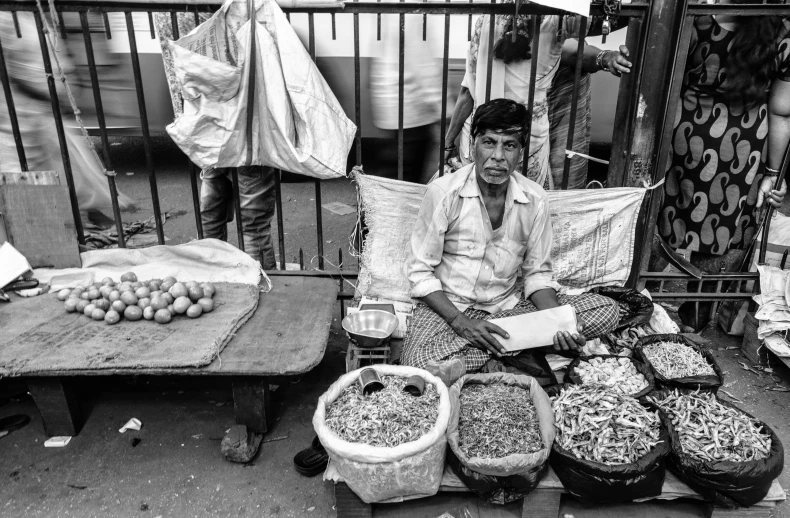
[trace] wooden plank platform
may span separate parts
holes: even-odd
[[[165,375],[228,376],[232,378],[236,422],[247,426],[252,432],[263,433],[268,430],[272,417],[269,398],[269,384],[285,377],[300,375],[312,369],[322,360],[328,339],[337,292],[337,283],[331,279],[311,277],[278,277],[271,291],[260,294],[259,304],[254,314],[236,333],[234,337],[211,364],[199,368],[76,370],[38,372],[19,377],[27,380],[32,395],[42,415],[47,435],[77,435],[82,424],[79,406],[68,389],[69,378],[77,376],[150,375]]]
[[[585,512],[585,516],[599,516],[603,517],[632,516],[635,508],[645,504],[655,508],[665,502],[680,500],[698,500],[697,506],[706,509],[706,515],[716,518],[768,518],[778,502],[785,501],[786,495],[776,479],[765,500],[751,507],[731,510],[716,507],[704,502],[703,497],[694,491],[671,472],[667,469],[665,482],[660,496],[628,504],[622,504],[626,514],[611,515],[611,505],[602,505],[599,513],[593,504],[583,504],[592,512]],[[547,473],[536,489],[523,499],[518,510],[512,509],[516,504],[511,504],[507,512],[499,514],[503,516],[520,516],[524,518],[558,518],[563,496],[569,494],[550,467]],[[365,503],[343,482],[334,483],[337,514],[337,518],[372,518],[374,511],[373,506]],[[468,489],[447,466],[438,494],[469,493]],[[392,508],[397,508],[401,503],[392,502],[376,504],[376,509],[389,510],[383,514],[393,515]],[[493,516],[498,514],[487,511],[479,511],[479,516]],[[411,507],[411,503],[421,500],[406,500],[403,507]],[[493,506],[494,509],[505,509],[500,506]],[[409,509],[408,516],[413,513]]]

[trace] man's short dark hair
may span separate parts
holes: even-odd
[[[495,99],[479,106],[476,110],[472,123],[471,132],[473,139],[489,131],[508,134],[517,134],[522,147],[526,145],[527,139],[526,129],[530,114],[529,110],[522,104],[508,99]]]

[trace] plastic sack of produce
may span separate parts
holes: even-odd
[[[592,502],[624,502],[661,495],[665,475],[665,461],[670,450],[669,437],[656,412],[650,412],[635,399],[604,390],[600,386],[563,384],[549,388],[548,393],[552,398],[557,431],[550,458],[552,468],[566,489],[581,500]]]
[[[618,286],[606,286],[594,288],[589,292],[594,293],[614,299],[618,303],[620,316],[615,332],[629,327],[633,327],[645,324],[649,322],[653,313],[653,303],[651,299],[632,289]]]
[[[759,502],[765,498],[773,482],[782,472],[784,460],[783,445],[770,427],[737,407],[716,397],[713,393],[683,389],[656,391],[646,399],[658,407],[664,426],[668,429],[672,446],[668,466],[690,487],[717,505],[731,507],[750,506]]]
[[[313,419],[313,425],[320,441],[328,453],[332,464],[348,486],[367,504],[394,499],[427,497],[437,493],[442,479],[447,442],[445,434],[451,411],[447,388],[440,380],[426,371],[418,368],[381,364],[352,371],[342,376],[320,397]],[[375,369],[386,389],[366,396],[360,396],[358,380],[361,372],[368,368]],[[422,397],[413,396],[400,389],[410,376],[419,376],[426,383]],[[344,423],[333,413],[332,404],[352,404],[353,415],[349,418],[357,421]],[[422,403],[410,414],[412,403]],[[418,422],[422,429],[414,429],[412,421]],[[377,401],[381,401],[381,407],[369,407]],[[344,439],[352,436],[357,438],[354,442]],[[340,426],[348,429],[332,430]],[[421,398],[428,398],[423,405]],[[395,444],[390,446],[371,444]]]
[[[600,384],[616,392],[636,398],[646,395],[655,389],[655,379],[651,370],[643,363],[635,359],[614,355],[593,355],[575,358],[569,365],[563,378],[566,383],[582,385],[591,384]]]
[[[448,463],[458,477],[473,492],[492,503],[503,504],[522,498],[536,487],[547,470],[547,461],[555,433],[551,404],[545,392],[533,377],[504,373],[470,374],[462,377],[449,389],[452,412],[447,432],[449,448]]]
[[[639,340],[634,348],[635,357],[649,367],[655,378],[657,389],[670,388],[681,388],[711,390],[715,392],[723,383],[723,375],[722,371],[709,350],[696,344],[684,336],[675,334],[660,334],[643,337]]]

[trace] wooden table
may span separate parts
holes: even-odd
[[[76,396],[69,386],[69,378],[77,376],[157,375],[231,376],[236,422],[247,426],[251,432],[265,433],[271,424],[269,385],[288,377],[303,374],[315,367],[323,358],[328,338],[337,291],[337,282],[330,279],[311,277],[284,276],[277,278],[271,291],[260,294],[259,304],[253,316],[241,327],[215,360],[207,366],[196,368],[127,369],[50,371],[24,375],[30,392],[43,418],[45,432],[50,436],[76,436],[83,423]]]

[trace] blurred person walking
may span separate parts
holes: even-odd
[[[436,37],[441,31],[425,28],[426,39],[423,40],[423,15],[406,15],[404,22],[404,98],[403,102],[404,180],[419,183],[426,183],[435,168],[432,151],[436,148],[435,125],[439,121],[441,110],[441,63],[436,54]],[[378,128],[389,131],[391,139],[396,140],[399,120],[399,51],[400,31],[399,16],[384,16],[382,20],[382,39],[379,50],[372,60],[370,76],[370,91],[374,125]],[[385,162],[397,166],[396,158]]]
[[[551,189],[555,187],[550,164],[549,120],[547,95],[560,62],[575,64],[577,48],[574,38],[579,35],[578,16],[542,16],[539,36],[540,40],[533,106],[526,106],[532,112],[532,125],[525,174],[544,188]],[[449,168],[453,171],[472,162],[472,144],[470,130],[470,122],[477,104],[484,103],[487,85],[489,26],[489,14],[478,18],[466,61],[466,72],[444,143]],[[490,99],[505,98],[527,105],[531,78],[531,39],[529,15],[497,15],[495,21],[494,45],[490,93]],[[632,64],[627,59],[627,51],[623,46],[619,52],[603,53],[594,46],[585,46],[582,67],[586,73],[606,69],[613,73],[628,73]],[[458,147],[454,142],[460,133]]]
[[[29,171],[64,171],[59,142],[53,118],[49,90],[33,13],[17,12],[21,38],[17,38],[11,12],[0,12],[0,35],[15,109]],[[112,202],[108,182],[102,167],[82,135],[66,129],[65,134],[79,208],[89,221],[103,227],[112,226],[112,220],[102,212],[112,210]],[[15,144],[8,109],[0,109],[0,168],[7,172],[22,170]],[[62,44],[58,57],[67,78],[75,79],[76,71],[73,58],[68,52],[66,46]],[[134,208],[134,200],[119,192],[118,203],[122,210]],[[61,104],[70,112],[65,91],[59,88],[58,95]],[[4,93],[0,88],[0,106],[7,106]],[[79,81],[70,81],[73,88]]]
[[[692,264],[709,273],[739,270],[754,239],[764,202],[778,208],[786,193],[786,183],[777,189],[776,180],[790,137],[790,19],[777,17],[702,15],[695,18],[672,141],[672,147],[664,188],[664,198],[657,225],[658,233],[672,249],[690,250]],[[699,303],[699,313],[695,302],[681,304],[679,315],[687,330],[700,330],[708,323],[711,303]],[[658,254],[657,239],[650,267],[651,271],[661,271],[667,264]],[[715,282],[702,284],[702,292],[715,291]],[[736,0],[721,3],[751,3]],[[689,289],[696,290],[696,282]]]

